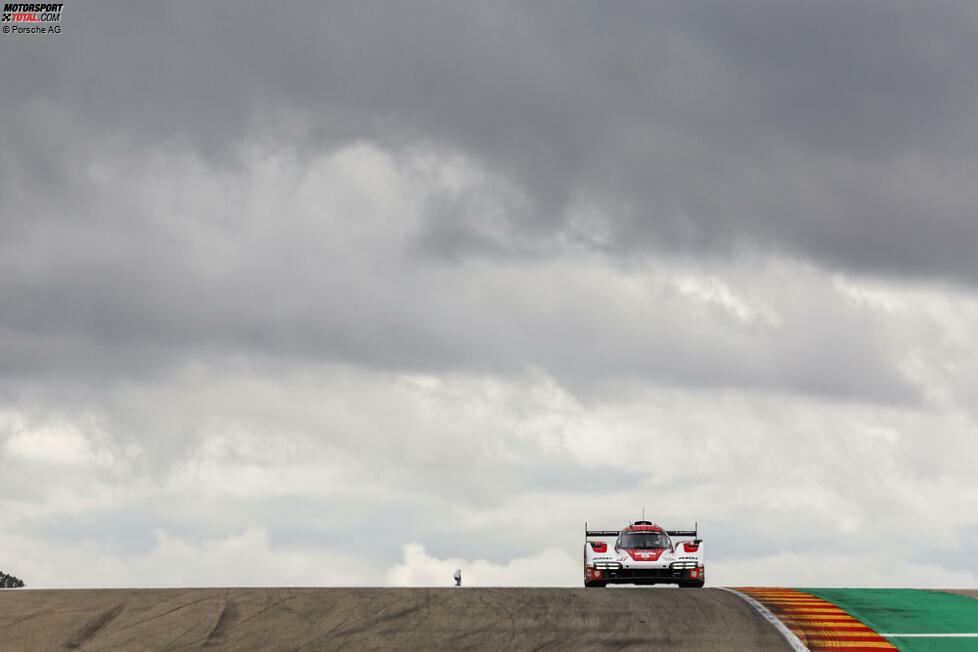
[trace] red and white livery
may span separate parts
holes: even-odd
[[[585,524],[586,541],[584,548],[584,582],[586,587],[603,587],[610,583],[633,584],[677,584],[681,587],[703,587],[705,580],[702,539],[698,538],[697,530],[667,530],[649,521],[639,520],[620,530],[589,530]]]

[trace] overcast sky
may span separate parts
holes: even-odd
[[[450,585],[456,567],[470,584],[580,585],[584,523],[616,529],[642,513],[675,529],[701,524],[711,585],[976,586],[978,548],[978,10],[971,2],[508,2],[182,3],[65,3],[61,35],[0,34],[0,569],[42,587],[225,585]]]

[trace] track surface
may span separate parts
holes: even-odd
[[[522,650],[551,649],[790,650],[783,637],[744,600],[732,593],[714,589],[526,589],[486,588],[436,589],[273,589],[27,590],[0,591],[0,645],[5,649],[268,649],[272,650],[343,649],[507,649]]]

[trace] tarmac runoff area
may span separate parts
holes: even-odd
[[[624,589],[518,588],[461,588],[438,589],[343,588],[16,590],[0,591],[0,649],[158,650],[218,649],[237,650],[467,650],[791,650],[784,636],[741,596],[719,589],[632,588]]]

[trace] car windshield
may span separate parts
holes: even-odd
[[[670,539],[666,534],[659,532],[623,532],[620,536],[618,547],[622,549],[649,549],[670,548]]]

